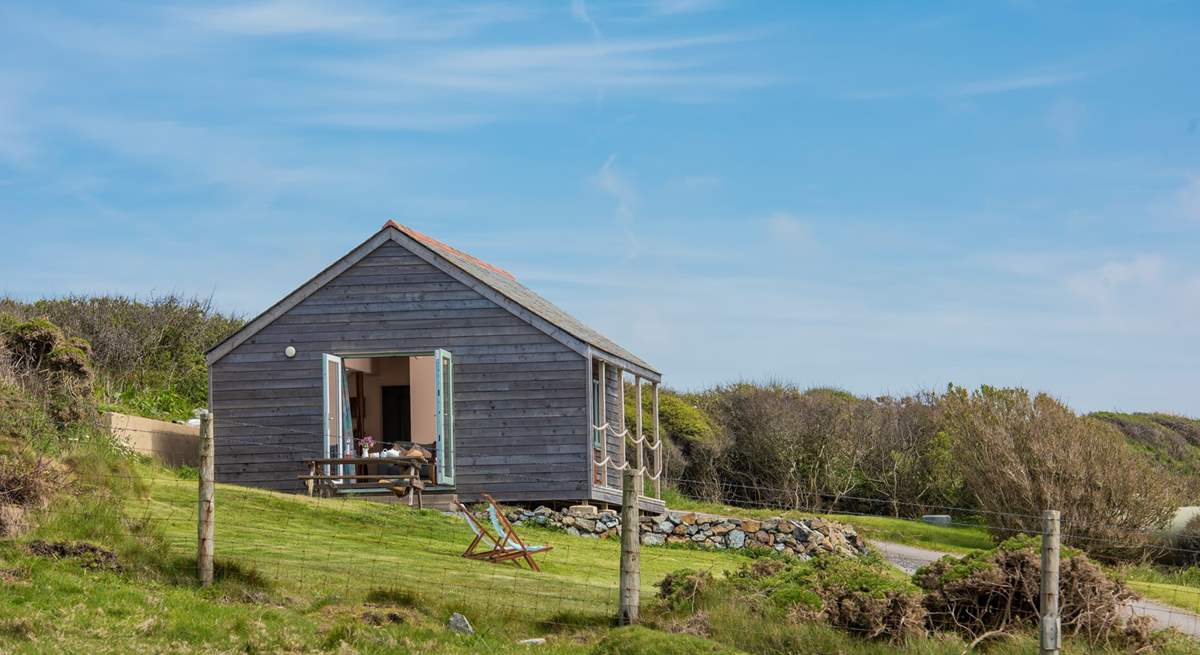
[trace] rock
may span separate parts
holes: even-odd
[[[746,533],[740,529],[736,529],[729,532],[726,536],[726,541],[729,547],[737,549],[744,547],[746,539]]]
[[[686,535],[690,536],[694,535],[700,532],[699,526],[694,525],[687,525]]]
[[[691,541],[699,543],[703,542],[707,539],[703,533],[698,532],[691,536]]]
[[[721,522],[716,524],[712,528],[712,534],[717,535],[724,535],[734,529],[734,527],[731,523],[727,522]]]
[[[725,536],[715,535],[711,537],[710,536],[709,541],[714,545],[722,547],[725,545]]]
[[[777,519],[773,519],[762,522],[762,529],[769,532],[774,532],[779,529],[780,521]]]
[[[553,515],[555,512],[548,507],[544,506],[539,506],[534,510],[534,514],[546,516]]]
[[[773,542],[773,536],[769,533],[763,530],[759,530],[758,532],[754,533],[754,539],[759,542],[770,546]]]
[[[654,526],[655,530],[664,534],[669,533],[675,528],[675,524],[668,520],[664,520],[657,522]]]
[[[579,536],[580,534],[579,530],[572,526],[567,526],[565,532],[572,536]]]
[[[679,521],[684,524],[693,525],[696,523],[697,518],[695,513],[690,512],[684,514],[679,517]]]
[[[567,515],[562,517],[561,522],[564,526],[574,526],[577,520],[575,517]]]
[[[529,638],[517,642],[518,645],[542,645],[546,643],[546,638]]]
[[[466,617],[460,613],[456,612],[451,615],[447,624],[450,630],[459,634],[470,636],[475,634],[474,630]]]
[[[580,531],[595,532],[597,524],[595,520],[583,518],[575,518],[575,525]]]
[[[763,527],[760,521],[748,519],[743,519],[741,522],[741,530],[749,534],[757,533]]]
[[[691,527],[685,524],[680,524],[674,526],[671,532],[676,535],[686,535],[689,529]]]
[[[641,542],[643,545],[654,546],[658,546],[666,543],[666,537],[661,534],[650,532],[641,535]]]
[[[666,539],[667,543],[672,544],[680,544],[689,542],[689,539],[686,537],[672,534],[667,536]]]
[[[575,505],[569,507],[566,511],[567,515],[571,516],[588,518],[592,518],[596,517],[599,511],[597,507],[590,505]]]

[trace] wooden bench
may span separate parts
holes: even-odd
[[[309,496],[330,497],[341,494],[364,493],[381,490],[390,491],[399,498],[407,498],[411,507],[414,497],[418,508],[423,508],[422,494],[426,483],[420,476],[421,466],[427,463],[427,459],[420,456],[403,456],[399,457],[373,457],[329,458],[306,460],[310,474],[297,477],[303,483]],[[355,467],[368,464],[390,464],[400,466],[401,472],[394,474],[360,474],[356,472],[339,473],[343,466]],[[375,485],[336,484],[337,481],[345,482],[374,481]],[[327,466],[329,471],[322,471]]]

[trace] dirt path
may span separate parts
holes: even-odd
[[[1200,616],[1193,613],[1148,599],[1137,599],[1129,603],[1127,610],[1130,615],[1150,616],[1160,628],[1170,627],[1190,636],[1200,638]],[[882,541],[869,541],[870,545],[880,552],[893,565],[910,574],[917,569],[950,553]]]

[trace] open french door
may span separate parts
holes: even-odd
[[[451,352],[439,349],[434,352],[434,361],[436,428],[436,455],[437,481],[439,485],[455,486],[455,457],[453,423],[453,366]]]
[[[323,452],[325,458],[339,458],[352,451],[352,434],[347,424],[348,412],[348,391],[346,385],[346,378],[342,358],[333,355],[323,354]],[[327,474],[332,473],[330,467],[326,467]]]

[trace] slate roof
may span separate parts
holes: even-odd
[[[404,225],[388,220],[383,229],[394,228],[423,245],[497,292],[567,333],[599,350],[603,351],[641,367],[657,373],[662,373],[632,353],[609,339],[522,284],[510,272],[479,259]]]

